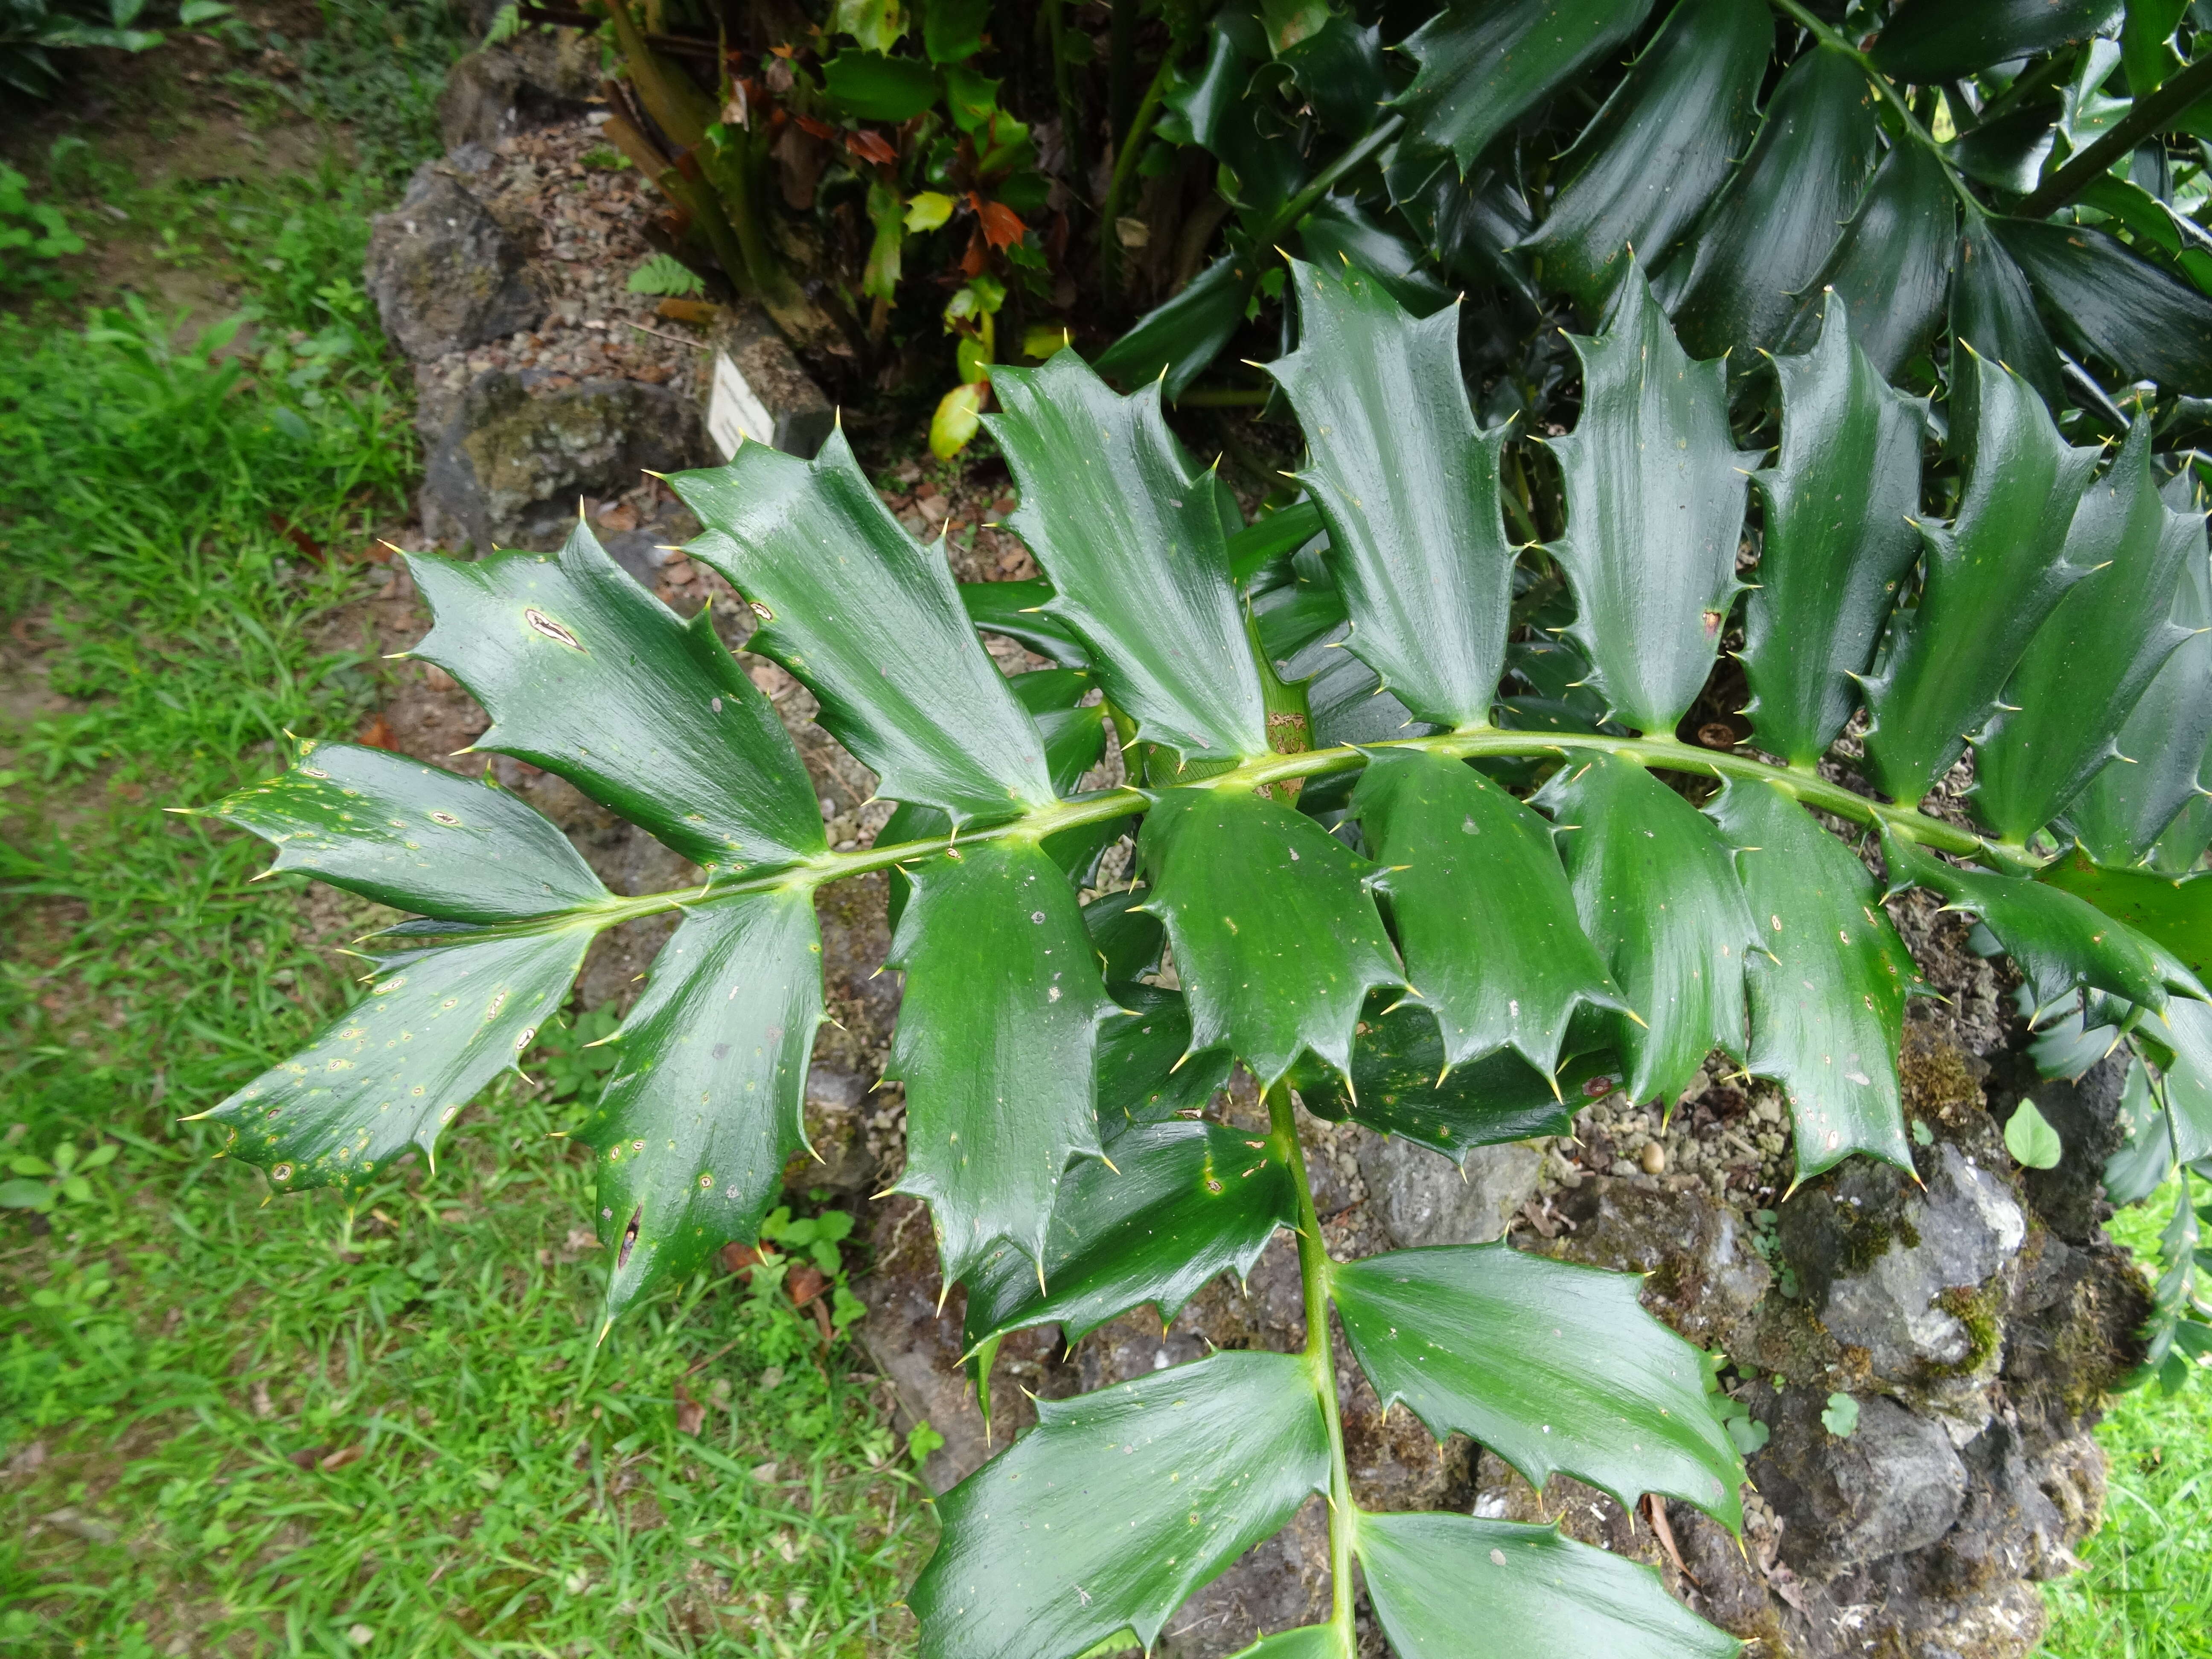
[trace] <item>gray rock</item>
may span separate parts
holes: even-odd
[[[2118,1118],[2128,1070],[2125,1049],[2100,1060],[2077,1079],[2042,1080],[2031,1092],[2039,1109],[2059,1136],[2063,1152],[2057,1167],[2025,1172],[2024,1187],[2030,1205],[2050,1228],[2073,1244],[2087,1243],[2103,1215],[2101,1170],[2126,1138]],[[1991,1105],[1999,1121],[2008,1120],[2018,1102],[2001,1096]]]
[[[1848,1439],[1831,1435],[1820,1419],[1826,1399],[1814,1389],[1793,1389],[1780,1396],[1762,1386],[1744,1396],[1754,1416],[1770,1423],[1772,1438],[1749,1464],[1755,1487],[1786,1521],[1782,1553],[1800,1573],[1826,1571],[1932,1545],[1943,1538],[1960,1516],[1967,1489],[1967,1471],[1945,1431],[1881,1395],[1860,1399],[1857,1428]]]
[[[707,460],[705,437],[690,400],[662,387],[630,380],[596,380],[552,386],[546,376],[490,369],[466,387],[428,453],[422,498],[425,526],[435,537],[459,532],[477,547],[556,544],[574,526],[579,497],[610,495],[637,484],[641,470],[669,473]]]
[[[1457,1168],[1446,1158],[1396,1137],[1370,1137],[1360,1148],[1358,1163],[1376,1216],[1394,1244],[1400,1248],[1489,1242],[1502,1236],[1513,1215],[1534,1192],[1542,1158],[1534,1150],[1517,1143],[1478,1148]]]
[[[1827,1285],[1821,1318],[1838,1341],[1866,1349],[1874,1376],[1899,1382],[1917,1380],[1933,1373],[1994,1372],[1998,1358],[1996,1339],[1972,1304],[1973,1293],[1996,1275],[2019,1250],[2026,1237],[2026,1218],[2008,1184],[1948,1142],[1939,1148],[1924,1194],[1905,1194],[1886,1247],[1861,1268],[1832,1274]],[[1823,1197],[1848,1204],[1852,1197],[1839,1185]]]
[[[471,143],[489,143],[518,131],[576,118],[586,112],[599,78],[596,41],[576,31],[562,30],[556,33],[529,32],[465,55],[455,63],[436,104],[441,131],[448,149]]]
[[[1668,1188],[1650,1176],[1586,1178],[1576,1190],[1554,1196],[1566,1231],[1551,1244],[1524,1242],[1559,1258],[1613,1271],[1644,1273],[1640,1298],[1649,1310],[1694,1343],[1732,1348],[1735,1334],[1768,1291],[1773,1274],[1758,1253],[1741,1214],[1699,1188]]]
[[[421,362],[465,349],[533,327],[545,316],[545,303],[526,276],[524,249],[479,201],[439,163],[419,169],[398,209],[373,219],[365,281],[386,332],[409,357]]]

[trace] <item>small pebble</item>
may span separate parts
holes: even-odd
[[[1656,1176],[1662,1172],[1666,1166],[1666,1156],[1662,1143],[1654,1140],[1644,1145],[1641,1155],[1642,1169],[1648,1174]]]

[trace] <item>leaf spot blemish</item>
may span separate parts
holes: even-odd
[[[562,625],[533,607],[526,607],[523,613],[526,622],[534,631],[568,648],[581,653],[584,648],[574,633]]]
[[[638,1235],[642,1212],[641,1206],[633,1214],[625,1230],[624,1237],[618,1253],[617,1272],[626,1267]]]

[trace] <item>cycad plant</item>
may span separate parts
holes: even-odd
[[[757,446],[672,483],[707,527],[689,552],[726,577],[757,619],[750,645],[799,678],[898,812],[872,848],[833,853],[790,738],[702,615],[686,623],[628,580],[580,526],[560,552],[411,561],[437,622],[415,653],[459,678],[494,719],[477,744],[554,771],[706,870],[689,890],[615,898],[550,825],[498,789],[372,750],[308,743],[289,773],[212,809],[277,843],[278,862],[421,915],[380,935],[370,994],[311,1044],[211,1110],[278,1191],[354,1185],[420,1146],[532,1044],[599,929],[656,912],[683,918],[619,1031],[605,1094],[574,1132],[595,1154],[610,1316],[757,1231],[801,1137],[802,1087],[822,1003],[814,892],[842,876],[893,870],[903,895],[891,957],[906,984],[890,1071],[907,1091],[906,1191],[926,1199],[981,1370],[1002,1334],[1051,1321],[1074,1337],[1147,1302],[1169,1316],[1215,1273],[1249,1267],[1279,1226],[1297,1233],[1309,1340],[1300,1352],[1228,1352],[1065,1402],[939,1504],[945,1536],[911,1595],[927,1654],[1065,1659],[1127,1631],[1149,1645],[1173,1607],[1318,1492],[1329,1501],[1334,1613],[1254,1651],[1351,1659],[1356,1562],[1376,1618],[1400,1655],[1728,1653],[1644,1569],[1540,1528],[1456,1514],[1372,1514],[1352,1499],[1329,1339],[1332,1309],[1379,1398],[1495,1450],[1535,1484],[1564,1470],[1621,1499],[1657,1492],[1738,1525],[1739,1455],[1705,1402],[1700,1355],[1639,1309],[1636,1281],[1484,1245],[1329,1259],[1296,1134],[1295,1098],[1446,1153],[1566,1129],[1581,1079],[1671,1103],[1715,1048],[1787,1092],[1801,1181],[1859,1153],[1910,1168],[1897,1066],[1913,969],[1862,852],[1972,915],[2018,963],[2036,1012],[2154,1037],[2164,1158],[2212,1152],[2212,1016],[2158,898],[2203,848],[2207,554],[2201,519],[2166,500],[2145,428],[2109,456],[2065,444],[2030,382],[1987,357],[1962,357],[1951,423],[1964,474],[1944,521],[1923,515],[1929,410],[1890,389],[1834,305],[1806,352],[1778,361],[1779,432],[1749,451],[1732,432],[1724,366],[1691,358],[1634,270],[1604,333],[1579,339],[1580,416],[1552,446],[1559,531],[1539,556],[1507,536],[1498,430],[1472,416],[1450,311],[1416,321],[1370,276],[1291,264],[1302,343],[1271,370],[1305,434],[1300,500],[1251,522],[1163,422],[1158,387],[1118,397],[1072,351],[999,379],[994,424],[1044,583],[962,592],[884,509],[839,435],[811,463]],[[1680,740],[1741,605],[1755,751]],[[2144,902],[2138,929],[2032,872],[2065,838]],[[1271,1130],[1243,1133],[1201,1110],[1236,1063],[1265,1091]],[[978,642],[977,620],[1025,637],[1060,666],[1008,678]],[[1105,848],[1133,834],[1139,884],[1079,904]],[[1972,745],[1973,815],[1917,810]],[[1081,791],[1111,739],[1128,781]],[[1571,605],[1565,629],[1532,640],[1529,616]],[[1831,748],[1863,705],[1863,744]]]

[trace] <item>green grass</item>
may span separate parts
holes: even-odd
[[[915,1488],[842,1341],[828,1349],[780,1296],[775,1275],[695,1281],[592,1346],[602,1277],[587,1226],[589,1165],[554,1135],[575,1109],[509,1080],[453,1127],[435,1172],[404,1167],[348,1210],[329,1193],[265,1205],[258,1176],[210,1157],[216,1137],[182,1121],[298,1044],[349,993],[331,945],[359,931],[360,914],[287,878],[251,885],[267,850],[239,833],[159,809],[206,800],[283,764],[284,732],[346,732],[374,700],[379,664],[327,646],[334,611],[363,595],[369,569],[350,556],[401,514],[415,464],[404,387],[357,283],[367,222],[404,167],[332,165],[319,176],[135,191],[112,148],[68,159],[170,255],[248,284],[244,356],[226,359],[141,306],[0,317],[0,617],[67,705],[0,709],[1,1144],[13,1156],[117,1148],[50,1219],[0,1210],[0,1650],[28,1654],[856,1654],[890,1650],[910,1626],[893,1605],[920,1535]],[[420,132],[420,100],[392,127]]]
[[[2212,1376],[2201,1375],[2172,1395],[2154,1385],[2123,1395],[2095,1434],[2112,1462],[2105,1524],[2081,1551],[2087,1571],[2044,1587],[2052,1623],[2041,1651],[2046,1659],[2201,1659],[2212,1655]],[[2176,1190],[2171,1184],[2142,1205],[2116,1216],[2109,1231],[2145,1261],[2157,1261],[2159,1232],[2172,1212]]]

